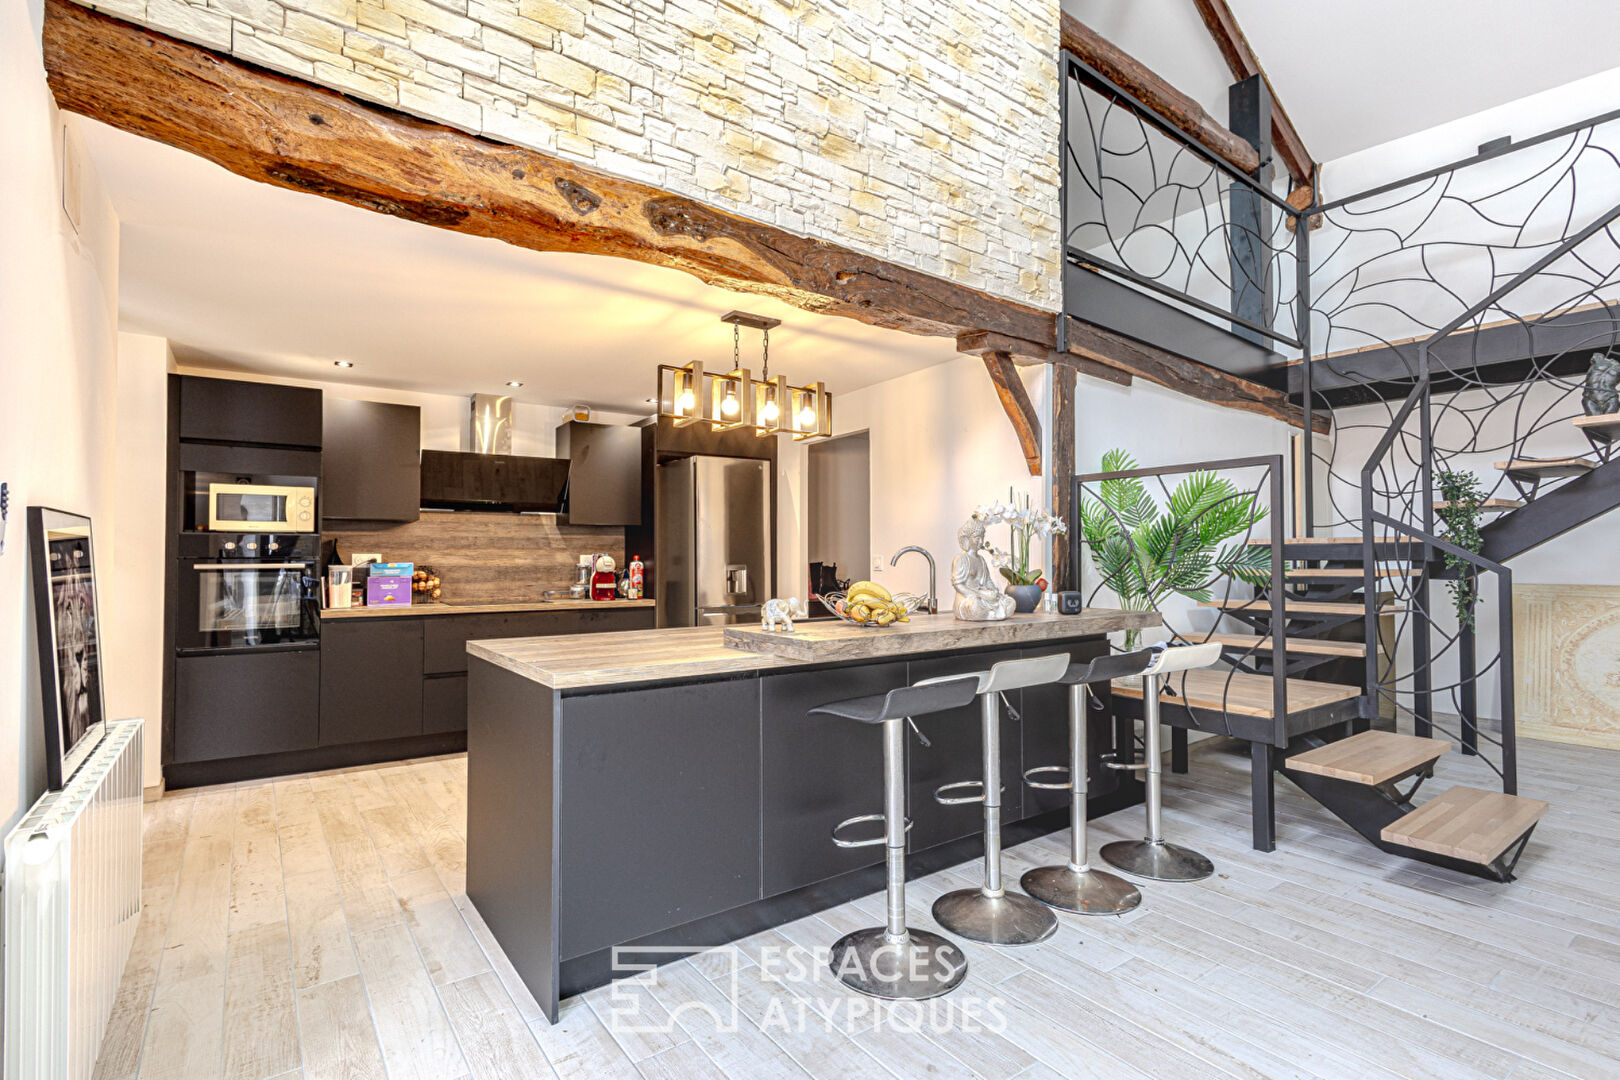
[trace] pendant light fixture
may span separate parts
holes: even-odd
[[[732,368],[727,373],[706,373],[698,360],[679,368],[661,364],[658,370],[658,413],[678,426],[707,423],[716,431],[752,428],[759,437],[790,433],[796,441],[831,437],[831,396],[820,381],[804,386],[791,386],[784,375],[771,376],[769,364],[769,330],[780,325],[778,319],[733,310],[720,317],[733,328]],[[740,360],[740,331],[744,326],[762,332],[762,378],[756,381]]]

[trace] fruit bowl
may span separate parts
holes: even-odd
[[[927,598],[907,593],[886,594],[859,590],[855,585],[848,592],[833,591],[820,594],[818,598],[837,618],[846,623],[864,628],[877,629],[896,625],[908,621],[911,614],[924,606]],[[863,609],[868,613],[864,619],[858,615]],[[883,621],[878,621],[886,614],[890,617]]]

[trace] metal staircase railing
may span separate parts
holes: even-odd
[[[1411,713],[1415,735],[1427,736],[1437,729],[1461,742],[1465,752],[1479,753],[1481,739],[1499,748],[1499,761],[1481,755],[1500,778],[1504,793],[1516,794],[1512,574],[1506,566],[1436,535],[1434,491],[1437,461],[1461,456],[1467,445],[1443,456],[1436,449],[1437,422],[1430,357],[1434,348],[1470,326],[1483,326],[1489,314],[1502,311],[1516,292],[1550,276],[1567,278],[1570,262],[1593,271],[1596,281],[1581,279],[1580,297],[1599,296],[1620,282],[1620,239],[1612,232],[1620,214],[1617,204],[1543,254],[1419,344],[1415,384],[1360,470],[1360,514],[1364,615],[1368,647],[1365,678],[1368,698]],[[1410,605],[1385,655],[1395,654],[1404,639],[1411,646],[1410,690],[1400,688],[1402,678],[1392,664],[1388,675],[1380,678],[1378,641],[1381,571],[1391,563],[1416,564],[1421,569],[1406,598]],[[1497,656],[1480,668],[1474,622],[1480,574],[1495,575]],[[1437,626],[1431,604],[1431,581],[1448,580],[1464,582],[1456,633],[1448,633]],[[1416,416],[1415,475],[1392,488],[1380,489],[1379,478],[1394,471],[1388,461],[1397,443],[1413,439],[1406,426]],[[1491,677],[1497,685],[1501,728],[1496,736],[1482,729],[1479,716],[1479,689]],[[1458,707],[1456,731],[1435,720],[1434,695],[1452,692]],[[1616,257],[1605,270],[1586,248],[1594,239],[1612,246]],[[1455,649],[1456,681],[1437,686],[1437,667]],[[1535,380],[1507,388],[1501,397],[1526,396]],[[1390,529],[1398,542],[1392,553],[1377,537]],[[1516,437],[1508,447],[1510,463],[1516,459],[1524,440]],[[1517,317],[1528,326],[1548,315]],[[1390,512],[1377,507],[1381,495],[1390,499]],[[1514,513],[1535,514],[1534,501]],[[1442,403],[1441,414],[1450,415],[1450,402]]]

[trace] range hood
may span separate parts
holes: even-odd
[[[512,399],[504,395],[473,395],[469,428],[470,452],[423,450],[421,457],[421,505],[424,509],[523,512],[559,512],[568,475],[568,460],[510,454]]]

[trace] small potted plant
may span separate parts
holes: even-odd
[[[993,547],[989,549],[1001,575],[1009,582],[1004,591],[1014,598],[1017,612],[1028,613],[1036,609],[1046,584],[1043,570],[1032,565],[1032,550],[1037,539],[1044,540],[1067,531],[1067,526],[1061,519],[1042,509],[1034,508],[1028,495],[1018,496],[1010,488],[1008,500],[980,508],[976,513],[987,525],[1004,524],[1009,526],[1011,537],[1010,551],[1002,552]]]

